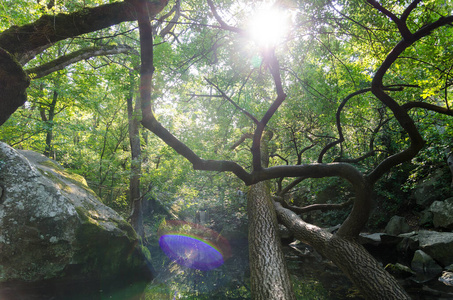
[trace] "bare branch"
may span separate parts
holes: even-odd
[[[328,150],[338,144],[343,142],[344,138],[342,130],[341,122],[340,118],[342,109],[343,109],[346,104],[348,100],[357,95],[358,95],[371,91],[371,88],[367,88],[355,92],[350,94],[346,97],[343,100],[340,104],[337,110],[336,115],[336,122],[337,130],[339,134],[339,138],[325,146],[321,151],[318,157],[318,163],[322,163],[323,159],[323,157]]]
[[[0,47],[15,55],[19,62],[23,65],[35,56],[58,41],[95,31],[123,22],[136,20],[136,13],[132,5],[127,2],[116,2],[114,3],[84,9],[70,14],[62,13],[55,15],[44,15],[34,22],[19,27],[14,26],[6,30],[0,34]],[[165,6],[167,2],[162,0],[148,6],[149,11],[154,15],[160,12]]]
[[[281,81],[279,64],[273,49],[272,49],[267,53],[266,58],[268,61],[269,69],[274,80],[274,83],[276,88],[277,96],[276,98],[257,125],[257,128],[255,129],[251,151],[252,151],[253,159],[252,165],[254,170],[257,171],[262,168],[261,163],[261,154],[260,152],[262,135],[267,124],[283,102],[286,98],[286,95],[283,90],[282,81]]]

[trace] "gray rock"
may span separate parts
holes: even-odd
[[[442,266],[446,266],[453,263],[453,233],[449,232],[444,232],[426,231],[424,230],[419,232],[418,236],[419,242],[419,248],[429,255]]]
[[[412,259],[414,251],[416,251],[419,247],[419,240],[418,233],[414,231],[409,233],[401,234],[398,237],[402,239],[396,247],[396,249],[400,257],[404,257],[406,259]]]
[[[421,213],[419,221],[419,225],[423,227],[429,227],[433,225],[433,213],[428,209],[426,210],[425,210]]]
[[[83,177],[68,172],[55,162],[40,154],[30,151],[17,151],[0,141],[0,184],[3,192],[0,203],[0,284],[13,281],[30,283],[58,279],[61,284],[62,280],[91,282],[108,281],[122,274],[126,276],[131,274],[144,275],[146,263],[142,256],[142,252],[136,250],[137,237],[131,226],[114,211],[101,203],[94,193],[87,185]]]
[[[416,252],[415,250],[414,256],[411,263],[411,268],[416,272],[425,276],[429,276],[429,277],[433,278],[442,272],[442,267],[441,267],[427,254],[421,250],[417,250]]]
[[[423,207],[429,206],[433,201],[440,200],[441,194],[438,187],[440,180],[443,176],[444,172],[440,169],[438,169],[428,178],[419,184],[417,186],[414,191],[413,195],[415,199],[417,204]]]
[[[429,208],[429,210],[433,215],[433,223],[436,228],[440,228],[453,229],[453,196],[443,201],[437,201],[433,202]]]
[[[417,274],[413,270],[406,266],[399,263],[393,264],[390,263],[385,266],[385,271],[386,269],[389,273],[398,278],[405,278]]]
[[[399,216],[393,216],[390,220],[386,226],[385,231],[386,233],[391,235],[395,235],[395,236],[403,233],[407,233],[411,231],[411,229],[404,218]]]

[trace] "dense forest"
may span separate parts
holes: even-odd
[[[145,245],[163,218],[193,218],[200,211],[211,211],[210,226],[218,230],[236,229],[247,221],[250,271],[250,291],[253,299],[296,299],[279,238],[279,223],[284,225],[295,238],[309,245],[337,265],[366,299],[411,299],[406,291],[356,240],[361,231],[382,229],[391,216],[417,208],[409,196],[415,184],[435,169],[446,168],[452,149],[453,3],[449,0],[378,1],[372,0],[254,1],[144,0],[104,1],[104,0],[2,1],[0,11],[0,140],[15,148],[36,151],[58,162],[65,168],[84,177],[97,196],[131,223]],[[446,196],[450,193],[449,177],[437,189]],[[321,229],[341,223],[335,234]]]

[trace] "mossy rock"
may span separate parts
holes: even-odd
[[[0,185],[3,189],[0,201],[0,292],[5,287],[15,289],[17,283],[26,283],[27,287],[40,283],[49,288],[46,282],[59,281],[61,285],[49,284],[60,292],[67,284],[73,289],[73,283],[82,283],[97,282],[96,289],[128,284],[132,281],[147,281],[151,278],[147,258],[149,252],[143,253],[137,236],[131,225],[110,208],[104,205],[87,185],[82,176],[70,173],[53,161],[40,154],[30,151],[18,151],[0,142],[0,159],[3,163],[0,175]]]

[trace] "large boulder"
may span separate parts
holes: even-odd
[[[60,298],[70,292],[87,291],[91,287],[95,290],[106,290],[140,279],[149,280],[151,275],[142,251],[137,247],[138,239],[132,227],[114,211],[101,203],[93,191],[89,189],[83,177],[68,172],[55,162],[37,153],[30,151],[18,151],[0,142],[0,297],[8,290],[11,295],[21,293],[45,293],[50,298]],[[44,295],[39,299],[47,299]]]
[[[442,200],[443,194],[441,187],[443,186],[442,183],[445,182],[444,177],[445,177],[445,173],[443,169],[438,169],[428,177],[418,184],[413,193],[416,203],[417,204],[423,207],[428,207],[432,203],[437,200]]]
[[[414,256],[411,263],[411,268],[416,272],[426,277],[427,278],[431,279],[438,275],[442,272],[443,269],[427,254],[421,250],[417,250],[416,252],[415,250]]]
[[[443,201],[436,201],[432,203],[429,209],[433,216],[433,223],[436,228],[440,228],[453,229],[453,196]]]
[[[387,224],[385,228],[385,232],[390,235],[394,235],[396,236],[403,233],[407,233],[411,231],[411,228],[406,221],[404,217],[398,216],[393,216]]]
[[[430,256],[443,267],[447,266],[453,263],[453,233],[449,232],[420,231],[418,235],[419,243],[419,248]]]

